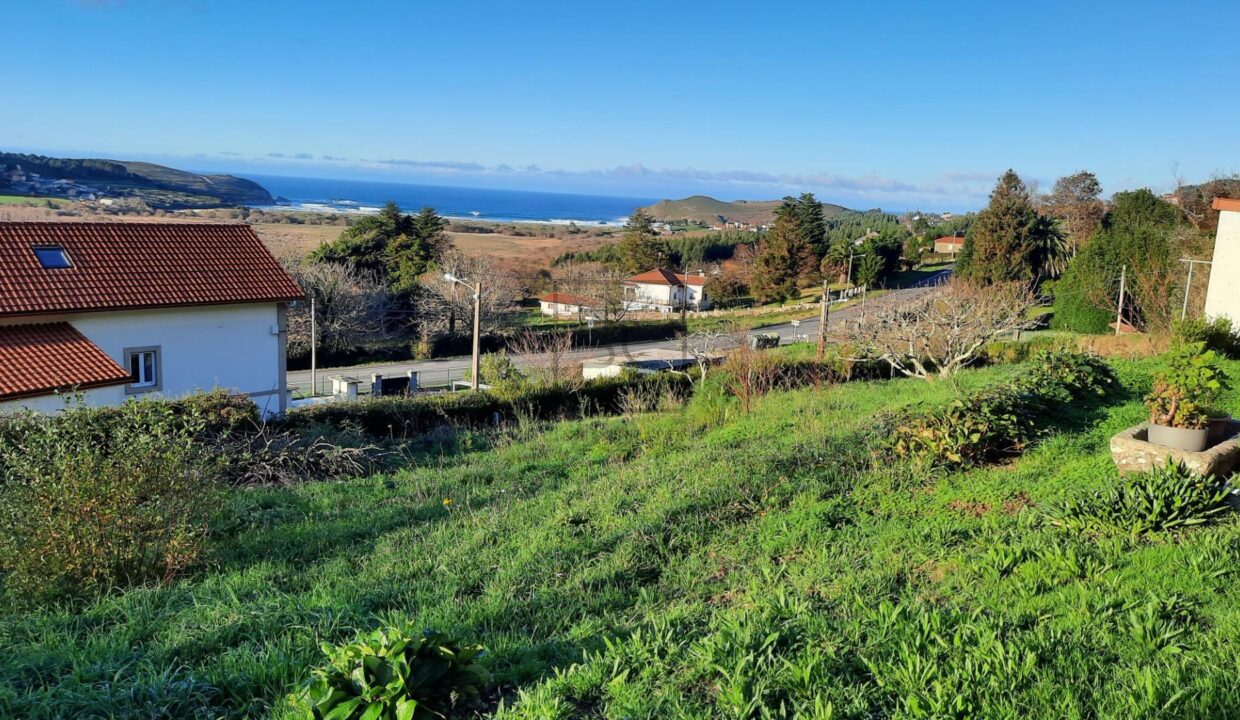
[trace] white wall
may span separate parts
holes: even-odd
[[[1219,222],[1210,274],[1205,306],[1205,314],[1209,317],[1227,316],[1233,323],[1240,323],[1240,212],[1223,210],[1219,214]]]
[[[109,386],[107,387],[83,390],[77,393],[61,395],[54,394],[0,402],[0,414],[13,412],[23,409],[29,409],[41,413],[50,414],[71,407],[98,407],[120,405],[126,398],[124,386]]]
[[[273,330],[279,323],[278,304],[270,303],[76,314],[0,320],[3,325],[67,321],[125,368],[124,349],[135,347],[160,346],[162,391],[146,395],[174,397],[220,387],[241,394],[258,395],[253,398],[264,412],[278,412],[283,339]],[[63,401],[53,396],[55,409],[63,408]],[[115,390],[124,397],[125,386],[100,390]],[[91,403],[95,402],[95,391],[91,392]],[[99,400],[110,397],[100,392]],[[21,401],[22,405],[31,406],[31,401]]]

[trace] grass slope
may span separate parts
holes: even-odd
[[[494,446],[469,448],[476,435],[393,476],[235,493],[234,524],[217,532],[215,566],[171,587],[132,590],[76,607],[3,611],[0,621],[0,715],[19,717],[282,717],[281,698],[320,660],[316,643],[408,618],[488,645],[488,663],[504,687],[490,708],[502,718],[931,717],[1235,717],[1240,711],[1239,596],[1233,571],[1240,553],[1240,524],[1230,518],[1213,528],[1146,540],[1084,538],[1034,523],[1039,507],[1071,492],[1101,486],[1113,477],[1106,439],[1144,415],[1138,397],[1149,384],[1150,363],[1127,363],[1119,369],[1129,394],[1090,408],[1065,408],[1060,432],[1009,466],[931,477],[868,461],[874,416],[916,402],[945,403],[953,396],[948,384],[900,380],[776,394],[763,398],[751,414],[706,424],[697,405],[684,412],[520,428]],[[967,374],[962,383],[976,388],[1021,370],[1001,367]]]
[[[774,212],[781,204],[780,200],[758,201],[740,200],[728,202],[701,195],[677,200],[663,200],[653,205],[644,208],[657,219],[665,221],[694,221],[710,225],[717,223],[723,218],[728,221],[755,224],[773,224],[775,217]],[[828,217],[843,212],[853,212],[843,207],[828,203],[822,203],[824,211]]]

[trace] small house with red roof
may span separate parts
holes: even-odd
[[[562,292],[552,292],[543,295],[539,299],[541,314],[548,316],[579,316],[591,312],[594,301],[584,297]]]
[[[937,254],[945,254],[954,255],[959,253],[963,246],[964,242],[964,237],[958,236],[946,236],[938,238],[934,242],[934,252]]]
[[[43,412],[62,410],[71,396],[90,406],[117,405],[129,398],[149,395],[172,397],[219,388],[251,397],[268,415],[285,411],[288,400],[286,377],[287,303],[303,298],[301,290],[248,225],[178,223],[0,222],[0,411],[28,408]]]
[[[704,273],[679,274],[660,269],[654,269],[628,278],[624,281],[626,309],[636,311],[654,311],[667,312],[678,311],[682,309],[703,310],[711,308],[711,303],[705,291],[706,277]]]

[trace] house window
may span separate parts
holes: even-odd
[[[132,394],[159,391],[162,387],[162,369],[160,347],[152,347],[125,348],[125,361],[131,375],[131,382],[127,389],[127,393]]]
[[[63,248],[58,246],[45,246],[32,248],[43,269],[60,269],[73,267],[69,259],[67,254]]]

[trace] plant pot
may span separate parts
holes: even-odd
[[[1208,437],[1207,442],[1210,447],[1221,442],[1227,438],[1229,433],[1231,419],[1229,415],[1222,415],[1218,416],[1210,417],[1207,420]]]
[[[1209,428],[1196,429],[1179,428],[1150,423],[1148,430],[1148,442],[1190,452],[1202,452],[1208,445]]]

